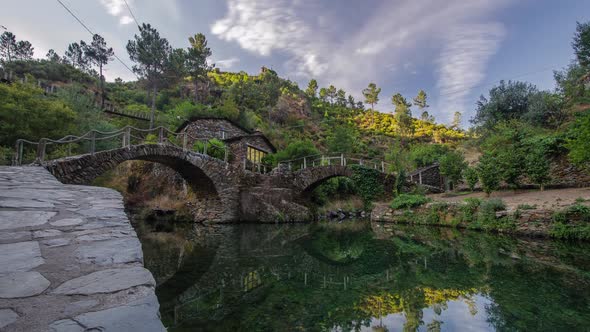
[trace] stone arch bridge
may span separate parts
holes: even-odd
[[[60,182],[71,184],[88,184],[105,172],[126,161],[139,160],[154,162],[168,166],[180,174],[191,187],[207,211],[195,217],[197,221],[224,223],[246,221],[270,222],[283,221],[305,221],[311,218],[307,205],[306,194],[328,179],[341,176],[349,178],[352,174],[352,167],[334,162],[324,165],[311,166],[296,170],[291,170],[286,167],[278,167],[269,173],[263,174],[251,171],[204,154],[186,150],[171,144],[140,144],[104,151],[42,162],[43,166],[51,172]],[[393,176],[380,173],[387,188],[391,188],[394,181]]]

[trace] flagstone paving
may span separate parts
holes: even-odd
[[[159,304],[154,292],[155,282],[150,272],[143,267],[143,257],[140,243],[124,211],[122,198],[118,192],[104,188],[62,184],[42,167],[0,167],[0,331],[165,331],[158,313]]]

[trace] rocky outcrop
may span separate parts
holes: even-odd
[[[166,331],[159,317],[159,305],[155,293],[155,282],[150,272],[143,267],[143,256],[138,239],[124,211],[121,194],[109,189],[94,187],[63,185],[42,167],[0,167],[0,309],[0,330],[5,331]]]

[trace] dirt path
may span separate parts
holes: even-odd
[[[501,198],[506,204],[509,209],[516,209],[517,205],[526,204],[534,206],[539,209],[559,210],[564,207],[569,206],[575,203],[576,199],[581,198],[585,200],[584,205],[590,205],[590,187],[580,188],[557,189],[541,191],[537,190],[524,190],[504,191],[496,192],[491,195],[492,198]],[[477,192],[466,194],[457,194],[449,193],[429,195],[433,200],[451,202],[460,202],[469,197],[475,197],[485,199],[486,197],[483,192]]]

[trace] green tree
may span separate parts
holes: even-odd
[[[305,92],[308,97],[313,99],[317,97],[318,85],[317,80],[313,79],[311,79],[309,83]]]
[[[471,192],[472,191],[473,192],[478,181],[479,180],[477,171],[475,168],[471,167],[467,167],[464,171],[464,177],[467,184]]]
[[[491,154],[486,152],[480,157],[479,162],[476,168],[478,175],[482,188],[488,197],[489,197],[491,193],[499,188],[501,178],[500,173],[498,167],[498,160]]]
[[[334,85],[330,85],[327,89],[327,98],[328,98],[331,105],[333,105],[337,96],[337,90]]]
[[[322,102],[327,102],[328,94],[328,89],[324,88],[320,88],[319,93],[319,97]]]
[[[353,152],[355,147],[356,137],[352,128],[345,126],[339,126],[334,129],[333,134],[328,137],[327,143],[329,151],[335,153],[349,153]]]
[[[455,151],[451,151],[444,155],[440,159],[440,174],[444,176],[448,180],[449,180],[453,188],[455,187],[456,183],[462,179],[463,172],[467,166],[464,157],[461,153]]]
[[[413,100],[414,105],[418,107],[421,111],[430,106],[427,103],[427,95],[424,90],[420,90],[418,93],[418,94]]]
[[[47,52],[46,57],[46,59],[51,62],[58,62],[61,60],[59,56],[55,51],[56,50],[51,49]]]
[[[155,115],[156,103],[156,97],[158,90],[168,66],[169,56],[172,50],[166,38],[162,38],[157,30],[149,24],[144,23],[139,28],[140,34],[134,36],[134,40],[128,41],[127,50],[132,61],[138,63],[133,66],[133,71],[146,80],[151,91],[152,96],[150,122],[150,128],[153,128]]]
[[[395,106],[394,117],[398,125],[400,132],[400,136],[403,138],[407,138],[411,136],[413,132],[413,121],[410,109],[411,104],[399,93],[392,96],[392,104]]]
[[[88,47],[84,41],[80,41],[80,43],[75,42],[70,44],[65,52],[65,57],[68,62],[73,66],[83,71],[85,71],[88,69],[89,61],[84,51]]]
[[[99,73],[101,96],[101,105],[104,106],[104,100],[105,96],[104,89],[104,85],[103,66],[107,65],[112,59],[114,55],[113,49],[107,46],[106,42],[102,36],[95,34],[93,37],[91,44],[86,47],[84,51],[86,56],[90,62],[96,65],[99,69]]]
[[[3,61],[11,62],[14,59],[16,50],[16,38],[14,34],[10,32],[6,31],[0,37],[0,55]]]
[[[346,107],[347,101],[346,96],[346,92],[342,89],[338,89],[336,93],[336,104],[341,107]]]
[[[33,57],[34,53],[34,49],[32,45],[29,41],[18,41],[16,44],[14,58],[18,60],[31,60]]]
[[[462,114],[458,111],[454,113],[453,119],[451,127],[452,128],[455,130],[460,130],[461,126],[462,118]]]
[[[15,140],[21,138],[36,141],[42,138],[48,138],[57,139],[75,132],[74,124],[76,120],[76,114],[61,101],[54,100],[49,98],[43,98],[43,91],[31,84],[24,84],[16,83],[10,85],[4,84],[0,84],[0,145],[7,146],[14,146]]]
[[[587,167],[590,162],[590,111],[586,111],[583,113],[579,114],[568,130],[569,136],[566,143],[566,147],[569,149],[569,158],[578,165]]]
[[[590,22],[583,23],[577,22],[576,27],[576,31],[572,45],[574,49],[577,59],[581,66],[586,67],[590,66]]]
[[[547,157],[545,149],[541,146],[537,146],[532,149],[528,153],[526,157],[526,172],[528,176],[534,183],[538,184],[542,192],[544,190],[545,186],[550,180],[550,165],[549,160]]]
[[[214,68],[214,65],[210,65],[207,60],[212,54],[211,50],[208,46],[207,40],[204,34],[200,33],[188,38],[190,46],[187,50],[186,55],[186,65],[187,71],[190,76],[195,88],[195,102],[199,102],[199,84],[209,82],[207,74]]]
[[[379,93],[381,92],[381,88],[377,88],[376,84],[374,83],[370,83],[367,88],[362,91],[363,95],[365,99],[365,103],[371,105],[371,110],[374,110],[374,105],[378,103],[379,101]]]
[[[292,160],[302,158],[308,156],[317,155],[320,153],[311,140],[299,140],[291,143],[283,150],[280,151],[275,154],[275,160],[278,162],[288,160]]]
[[[348,107],[352,109],[355,109],[357,105],[357,104],[354,97],[353,96],[349,94],[347,99]]]

